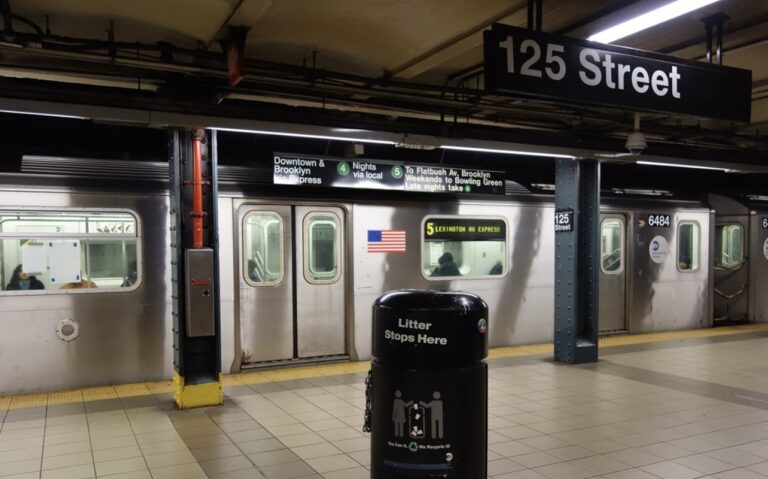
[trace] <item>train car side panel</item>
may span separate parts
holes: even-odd
[[[64,218],[76,211],[130,211],[138,218],[140,227],[138,238],[139,263],[134,278],[114,278],[118,285],[108,289],[106,281],[85,279],[73,289],[26,291],[4,291],[0,306],[0,322],[4,331],[0,338],[0,393],[4,394],[164,379],[170,377],[173,364],[170,309],[169,203],[166,195],[93,194],[9,189],[0,192],[0,202],[5,210],[17,207],[45,209],[48,216],[46,228],[55,223],[56,214]],[[56,330],[66,320],[77,324],[77,334],[61,340]],[[121,281],[132,281],[131,286],[122,290]],[[94,248],[93,256],[110,248]],[[4,257],[5,261],[22,262],[16,257]],[[11,239],[3,242],[18,243],[25,240]],[[81,290],[81,284],[90,282],[90,287]],[[105,224],[94,227],[108,228],[116,226]],[[53,238],[57,233],[48,233]]]

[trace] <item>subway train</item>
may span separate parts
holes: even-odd
[[[449,197],[433,194],[399,194],[284,187],[264,188],[264,175],[244,167],[219,166],[218,215],[222,366],[225,373],[260,367],[371,357],[371,303],[385,291],[404,288],[461,290],[477,293],[488,303],[491,347],[552,341],[554,327],[554,196],[513,191],[503,196]],[[0,174],[0,257],[3,292],[0,304],[0,395],[165,379],[172,375],[172,339],[168,163],[24,156],[21,174]],[[757,294],[768,282],[768,209],[753,203],[712,195],[708,203],[661,197],[605,195],[601,202],[599,321],[600,333],[637,333],[713,326],[716,322],[767,321],[768,297]]]

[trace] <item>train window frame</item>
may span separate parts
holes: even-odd
[[[675,247],[676,249],[675,262],[678,272],[685,273],[698,273],[701,269],[702,263],[701,259],[702,229],[700,223],[694,220],[682,220],[677,223],[676,230],[676,236]],[[680,259],[681,253],[680,242],[681,238],[680,229],[686,225],[694,225],[698,230],[698,241],[696,247],[697,264],[695,268],[682,269],[680,266]]]
[[[746,242],[745,227],[740,223],[727,223],[723,224],[715,224],[715,237],[714,242],[716,251],[713,257],[713,263],[716,268],[724,270],[737,270],[744,266],[746,258],[745,250]],[[741,249],[740,247],[741,257],[738,263],[730,265],[725,265],[721,263],[723,250],[722,249],[722,241],[720,241],[720,248],[718,251],[718,230],[721,228],[734,227],[735,225],[741,232]]]
[[[134,292],[143,286],[143,226],[140,215],[134,210],[127,208],[114,208],[51,206],[14,206],[10,205],[0,207],[0,216],[17,213],[40,214],[54,216],[58,214],[75,216],[79,214],[86,217],[90,214],[126,214],[132,217],[135,228],[134,233],[109,234],[99,233],[52,233],[48,232],[10,233],[2,231],[2,220],[0,220],[0,241],[32,239],[63,240],[77,239],[78,241],[85,240],[114,239],[134,239],[136,243],[136,279],[133,284],[127,287],[109,288],[81,288],[26,290],[10,290],[0,289],[0,297],[27,296],[71,295],[90,294],[121,294]],[[4,276],[1,281],[7,282]],[[5,288],[4,283],[0,288]]]
[[[504,279],[509,275],[512,268],[509,243],[510,245],[509,236],[510,232],[509,223],[505,217],[501,216],[479,215],[427,215],[422,218],[419,234],[420,244],[420,256],[419,267],[422,277],[429,282],[460,280],[499,280]],[[426,273],[424,267],[424,259],[427,252],[426,244],[427,242],[424,236],[425,224],[432,219],[462,219],[493,220],[502,221],[505,226],[504,250],[503,254],[504,260],[503,269],[501,274],[491,274],[467,276],[463,275],[459,276],[432,276]]]
[[[332,211],[310,211],[303,216],[302,223],[302,269],[304,278],[307,283],[314,285],[328,285],[337,283],[342,278],[344,271],[344,260],[343,256],[344,246],[343,224],[340,217]],[[335,243],[335,255],[336,261],[335,270],[335,274],[332,278],[322,279],[315,278],[310,267],[311,263],[311,243],[310,222],[317,217],[333,217],[335,221],[334,226],[334,236],[337,240]]]
[[[601,220],[600,225],[600,269],[602,274],[609,275],[620,275],[624,273],[626,258],[626,232],[625,221],[617,217],[608,217]],[[620,239],[621,244],[620,265],[619,269],[613,271],[609,271],[604,268],[603,259],[603,245],[602,238],[603,226],[608,221],[614,221],[619,223]]]
[[[284,252],[285,235],[284,224],[282,216],[276,212],[268,210],[250,210],[244,214],[241,223],[241,260],[242,276],[244,280],[249,286],[256,287],[272,287],[279,286],[285,280],[285,250]],[[248,276],[248,256],[245,254],[247,245],[246,244],[246,233],[247,221],[251,216],[271,216],[277,220],[279,227],[279,243],[280,271],[279,280],[267,282],[255,282]]]

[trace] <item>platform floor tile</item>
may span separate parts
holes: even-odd
[[[768,478],[768,338],[764,325],[634,337],[601,338],[601,359],[596,363],[572,366],[553,363],[550,344],[495,350],[489,362],[489,477],[493,479],[550,479]],[[349,363],[227,376],[223,406],[177,411],[168,398],[168,382],[125,385],[0,398],[0,478],[150,478],[361,479],[370,477],[370,438],[362,431],[367,363]]]

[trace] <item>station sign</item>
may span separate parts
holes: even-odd
[[[569,208],[567,209],[559,209],[555,211],[554,216],[554,228],[556,233],[563,232],[569,232],[573,231],[574,225],[574,211]]]
[[[608,107],[655,111],[749,123],[751,112],[752,71],[682,59],[651,52],[560,36],[495,23],[484,35],[485,85],[487,91],[549,100],[600,105]]]
[[[505,194],[505,172],[498,171],[451,167],[439,165],[419,165],[357,158],[349,159],[321,156],[301,155],[285,153],[275,153],[273,157],[273,183],[280,185],[315,186],[439,193]]]
[[[506,241],[506,222],[500,219],[474,219],[445,217],[443,218],[431,218],[424,222],[424,227],[423,236],[426,241]]]

